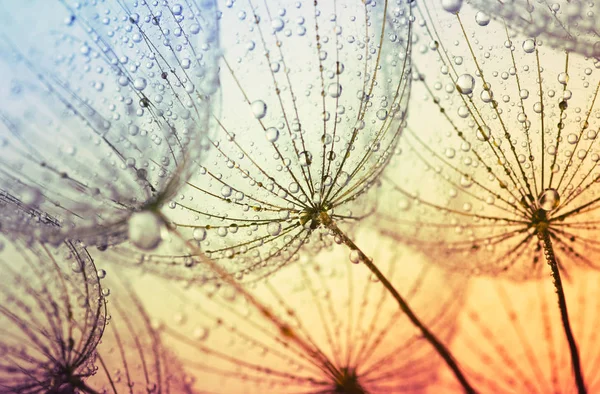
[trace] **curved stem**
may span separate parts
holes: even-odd
[[[547,228],[543,228],[538,231],[538,236],[543,243],[546,260],[551,269],[554,285],[558,298],[558,303],[564,330],[569,346],[573,370],[575,377],[578,394],[586,394],[587,391],[584,382],[579,354],[576,342],[571,328],[568,314],[567,305],[561,278],[553,248],[549,232]]]
[[[372,261],[362,251],[335,223],[326,213],[321,213],[321,219],[323,224],[333,232],[337,236],[341,238],[343,243],[351,249],[358,252],[360,259],[379,280],[398,303],[400,308],[414,325],[420,330],[423,336],[435,349],[452,371],[466,393],[472,394],[476,393],[475,389],[471,386],[447,347],[423,324],[412,310],[408,304],[391,283]]]

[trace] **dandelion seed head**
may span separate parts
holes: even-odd
[[[258,285],[246,286],[248,294],[260,301],[263,308],[258,309],[248,301],[248,296],[227,285],[212,283],[206,286],[182,289],[175,283],[148,276],[135,283],[135,290],[148,294],[144,289],[161,287],[168,289],[169,310],[160,311],[163,343],[182,357],[185,370],[195,377],[195,389],[225,393],[248,392],[303,392],[354,393],[422,392],[437,376],[436,366],[440,361],[418,331],[413,328],[378,281],[372,279],[366,267],[347,264],[347,251],[342,244],[313,258],[303,254],[300,262],[280,270]],[[452,336],[452,323],[461,309],[463,279],[447,273],[395,244],[392,240],[365,229],[357,235],[361,243],[369,245],[367,252],[377,261],[388,276],[407,296],[426,322],[444,341]],[[156,305],[159,294],[149,294],[142,299],[145,305]]]
[[[499,21],[480,24],[480,12],[466,5],[455,15],[446,13],[431,3],[425,3],[416,15],[423,20],[415,33],[418,50],[414,52],[413,97],[419,98],[409,110],[408,126],[399,145],[400,151],[385,176],[393,192],[382,192],[381,224],[397,237],[424,249],[434,260],[470,274],[506,275],[516,279],[536,277],[546,274],[543,247],[537,233],[548,231],[554,244],[559,265],[567,271],[571,265],[595,266],[598,192],[598,142],[596,137],[599,126],[598,76],[595,60],[555,49],[535,38],[514,31]]]
[[[0,146],[0,187],[30,207],[49,213],[60,222],[60,230],[46,227],[45,241],[59,243],[66,238],[74,237],[98,246],[122,242],[128,235],[127,219],[134,212],[158,207],[171,197],[189,177],[191,168],[205,154],[211,98],[218,85],[216,64],[219,52],[215,6],[209,3],[187,4],[184,14],[174,14],[166,3],[124,2],[119,3],[100,2],[84,3],[72,7],[65,2],[33,2],[6,7],[6,15],[10,15],[0,47],[1,69],[8,81],[0,92],[4,108],[0,113],[2,142]],[[25,34],[13,34],[33,24],[25,15],[44,15],[45,19]],[[65,14],[69,24],[60,24]]]
[[[178,229],[191,239],[196,228],[207,231],[199,243],[203,251],[241,279],[256,279],[297,260],[300,250],[312,253],[331,246],[334,242],[324,222],[324,213],[334,221],[356,222],[373,211],[373,195],[366,193],[377,183],[380,174],[392,155],[405,118],[410,81],[410,8],[405,4],[395,6],[372,2],[344,1],[340,3],[320,2],[294,6],[286,0],[263,3],[233,3],[223,9],[220,22],[232,29],[221,37],[223,52],[220,75],[221,96],[225,104],[221,111],[214,113],[213,122],[217,131],[210,141],[212,149],[185,189],[173,201],[174,210],[167,211]],[[181,261],[183,257],[165,259],[170,262]]]
[[[0,288],[0,325],[2,332],[0,343],[1,364],[0,373],[0,385],[6,390],[13,392],[72,390],[95,373],[94,363],[97,345],[103,333],[106,316],[99,278],[94,262],[81,244],[74,242],[66,242],[56,248],[27,240],[12,233],[1,233],[0,238],[0,263],[5,281]]]

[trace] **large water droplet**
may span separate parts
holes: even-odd
[[[206,239],[207,233],[206,229],[202,228],[195,228],[193,231],[193,238],[197,241],[203,241]]]
[[[535,41],[532,39],[528,39],[524,41],[522,46],[524,51],[527,53],[531,53],[534,52],[535,48]]]
[[[272,236],[276,236],[280,234],[281,232],[281,227],[282,229],[281,223],[277,222],[272,222],[267,225],[267,232]]]
[[[441,1],[443,9],[453,14],[457,14],[460,10],[462,6],[463,2],[463,0],[443,0]]]
[[[479,26],[487,26],[490,22],[491,19],[489,15],[481,11],[476,14],[475,19]]]
[[[539,196],[538,200],[538,204],[541,209],[545,211],[551,211],[555,209],[559,206],[560,202],[560,196],[556,189],[548,188]]]
[[[456,86],[459,92],[463,94],[467,95],[472,93],[475,85],[475,80],[473,76],[469,74],[464,74],[460,76],[459,76],[456,83]]]
[[[331,83],[328,87],[328,93],[331,97],[336,98],[340,97],[342,92],[342,85],[338,83]]]
[[[299,161],[301,166],[308,166],[312,164],[312,155],[310,152],[306,151],[299,153]]]
[[[140,77],[135,79],[133,84],[134,84],[135,89],[141,91],[145,89],[147,85],[147,83],[146,79]]]
[[[163,223],[159,216],[152,212],[148,211],[141,211],[133,214],[130,218],[128,232],[130,241],[137,247],[143,250],[153,250],[161,243],[162,239],[161,231]]]
[[[267,110],[267,106],[265,102],[261,100],[255,100],[251,105],[252,111],[256,119],[261,119],[265,117],[266,115]]]
[[[271,127],[266,130],[265,135],[267,140],[272,143],[277,141],[279,137],[279,131],[278,129],[274,127]]]

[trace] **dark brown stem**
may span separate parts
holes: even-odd
[[[400,308],[410,320],[421,332],[423,336],[435,349],[452,371],[466,393],[472,394],[476,393],[475,389],[471,386],[452,355],[445,345],[423,324],[412,310],[408,304],[391,283],[372,261],[362,251],[337,225],[326,213],[321,213],[321,222],[337,236],[341,238],[342,242],[350,248],[358,253],[361,260],[379,280],[398,303]]]
[[[575,378],[578,394],[586,394],[587,391],[585,386],[578,349],[571,327],[568,314],[567,305],[561,278],[556,258],[554,252],[549,232],[547,228],[543,228],[538,231],[538,236],[543,243],[546,260],[551,269],[554,285],[558,298],[558,303],[564,330],[569,346],[573,370]]]

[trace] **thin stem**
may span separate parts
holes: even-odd
[[[324,225],[329,229],[337,236],[341,238],[343,243],[348,246],[351,250],[358,252],[360,259],[379,280],[399,304],[400,308],[410,320],[421,332],[423,336],[435,349],[452,371],[466,393],[472,394],[476,393],[475,389],[471,386],[452,355],[445,345],[423,324],[412,310],[408,304],[395,288],[373,262],[362,251],[336,224],[329,216],[328,214],[323,212],[321,215],[321,219]]]
[[[587,392],[584,382],[579,354],[576,342],[571,328],[567,309],[567,305],[561,278],[553,248],[549,232],[546,226],[538,230],[538,236],[543,243],[546,260],[551,269],[553,281],[558,298],[558,303],[561,315],[562,323],[569,346],[573,370],[575,377],[578,394],[586,394]]]

